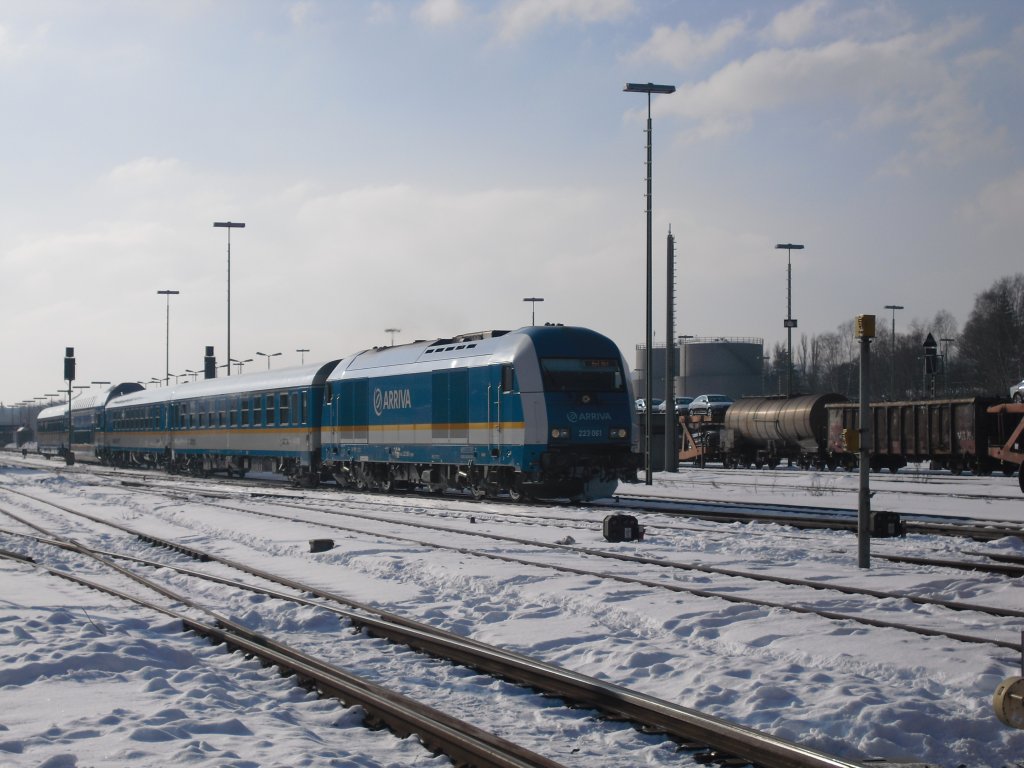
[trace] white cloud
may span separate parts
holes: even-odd
[[[460,0],[424,0],[415,11],[414,15],[422,21],[433,26],[441,26],[455,23],[465,15],[465,8]]]
[[[313,3],[309,0],[301,0],[292,4],[289,9],[289,17],[293,26],[299,27],[303,26],[306,20],[313,9]]]
[[[980,191],[976,199],[963,207],[961,214],[974,230],[992,232],[1010,232],[1015,233],[1013,240],[1019,243],[1024,239],[1024,221],[1021,217],[1021,211],[1024,211],[1024,169],[1018,169],[1015,173],[993,182]]]
[[[507,0],[499,11],[501,32],[500,37],[506,40],[518,39],[549,23],[563,23],[578,22],[587,24],[620,19],[634,10],[634,0]]]
[[[740,19],[731,19],[725,21],[707,35],[701,35],[693,31],[686,22],[681,22],[677,27],[660,26],[655,29],[650,38],[628,58],[634,60],[651,60],[665,62],[679,69],[704,61],[723,51],[727,46],[742,35],[746,29],[746,22]]]
[[[807,36],[814,30],[818,16],[829,4],[829,0],[804,0],[806,1],[775,15],[765,32],[770,39],[786,45],[791,44]]]
[[[107,176],[107,180],[115,184],[158,184],[171,178],[179,171],[180,165],[178,160],[173,158],[162,158],[144,157],[115,167]]]
[[[23,57],[40,44],[45,31],[41,28],[35,32],[31,39],[21,39],[12,34],[8,27],[0,24],[0,63],[17,60]]]
[[[386,24],[392,22],[396,16],[396,12],[393,4],[384,0],[372,0],[367,17],[370,24]]]
[[[894,125],[905,126],[910,144],[896,155],[900,162],[927,163],[958,161],[998,140],[998,134],[986,128],[984,114],[973,104],[965,77],[978,70],[951,67],[943,61],[952,45],[962,43],[977,25],[972,20],[959,20],[920,33],[906,34],[867,43],[845,38],[821,46],[786,50],[775,48],[758,52],[745,59],[731,62],[703,81],[680,85],[677,95],[656,102],[659,114],[675,114],[694,123],[686,134],[691,141],[749,130],[758,114],[807,106],[831,108],[834,129],[878,130]]]

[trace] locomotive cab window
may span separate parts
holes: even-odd
[[[501,370],[501,390],[506,393],[518,391],[518,382],[515,373],[515,368],[511,365],[502,365]]]
[[[625,392],[625,381],[620,363],[617,359],[599,358],[541,358],[540,363],[545,390],[565,392]]]

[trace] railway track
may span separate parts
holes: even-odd
[[[760,522],[791,526],[799,529],[857,531],[857,510],[851,508],[787,504],[772,502],[757,504],[746,502],[710,501],[702,499],[660,498],[649,496],[618,493],[615,503],[593,502],[595,508],[640,512],[651,512],[676,515],[717,522]],[[961,520],[922,515],[902,515],[904,533],[960,537],[980,541],[992,541],[1012,536],[1024,537],[1024,526],[1000,520]]]
[[[546,543],[537,539],[493,534],[472,523],[468,526],[409,520],[406,515],[385,517],[379,509],[361,512],[352,508],[363,502],[345,501],[343,511],[325,508],[326,501],[313,506],[273,496],[276,508],[327,515],[333,519],[327,523],[270,511],[238,500],[228,501],[219,497],[203,502],[211,506],[296,523],[315,523],[333,531],[357,535],[365,530],[362,526],[337,522],[337,518],[385,522],[441,536],[437,539],[377,530],[374,535],[407,544],[457,552],[520,565],[603,579],[769,609],[781,609],[800,614],[815,615],[833,621],[846,621],[877,627],[886,627],[928,636],[943,637],[960,642],[988,644],[1020,652],[1022,647],[1015,632],[990,624],[985,632],[958,632],[942,627],[944,619],[927,609],[939,608],[952,612],[980,614],[995,619],[1024,620],[1024,610],[942,599],[905,592],[884,591],[846,585],[832,581],[822,582],[665,557],[642,556],[563,543]],[[921,624],[889,619],[884,613],[872,615],[879,601],[900,600],[925,609]],[[541,553],[555,553],[554,560],[531,554],[518,557],[487,551],[473,544],[459,543],[457,539],[490,541],[527,546]],[[897,556],[879,556],[893,562],[984,570],[1017,569],[1016,565],[989,565]],[[639,566],[633,575],[564,563],[560,556],[567,551],[583,561],[590,559],[609,560]],[[819,608],[821,592],[864,599],[858,610],[831,610]],[[757,588],[758,584],[779,585],[806,592],[783,599],[762,597]],[[723,583],[697,586],[680,583],[683,578],[692,580],[692,573],[723,577]],[[655,579],[641,572],[648,565],[660,571]],[[165,491],[152,491],[181,499],[180,493]]]
[[[450,574],[453,600],[467,601],[457,608],[454,601],[446,615],[413,611],[408,613],[464,635],[472,626],[483,630],[488,639],[511,635],[493,632],[500,624],[488,625],[483,608],[492,612],[518,591],[503,591],[491,600],[481,600],[482,593],[476,590],[464,591],[468,583],[460,578],[461,563],[466,563],[466,571],[480,571],[482,566],[474,565],[471,560],[485,557],[486,550],[521,555],[517,560],[509,560],[503,573],[510,569],[521,574],[524,597],[531,582],[547,579],[552,581],[552,588],[565,593],[566,601],[561,608],[586,609],[588,585],[608,584],[595,592],[629,595],[629,602],[646,602],[667,608],[651,613],[652,631],[649,655],[656,667],[664,666],[657,661],[660,634],[667,639],[675,634],[671,629],[676,620],[666,624],[667,633],[660,630],[659,623],[671,621],[666,617],[691,615],[696,611],[708,618],[699,623],[710,628],[718,617],[737,616],[744,623],[754,616],[770,617],[768,626],[774,625],[784,608],[740,609],[754,604],[735,601],[736,610],[720,608],[714,603],[693,605],[691,597],[698,597],[696,592],[663,588],[664,582],[676,582],[676,586],[706,588],[709,592],[741,590],[734,584],[720,583],[721,579],[741,578],[725,574],[710,573],[694,569],[686,573],[660,564],[603,559],[609,565],[596,567],[596,556],[585,552],[581,555],[566,553],[573,545],[550,549],[551,564],[560,563],[574,565],[573,560],[579,558],[583,567],[577,571],[549,569],[537,554],[527,551],[528,544],[553,543],[571,536],[583,542],[581,549],[597,549],[649,555],[655,560],[682,560],[666,556],[666,551],[688,549],[700,542],[696,565],[717,565],[743,571],[765,571],[766,567],[745,568],[741,562],[744,541],[758,538],[768,526],[751,526],[749,536],[745,531],[739,536],[737,526],[725,527],[700,521],[685,522],[651,513],[649,535],[643,544],[608,546],[603,542],[596,547],[588,542],[601,539],[592,509],[550,506],[521,507],[513,504],[483,503],[464,501],[456,497],[426,498],[419,496],[392,497],[381,494],[362,494],[310,493],[263,486],[202,482],[184,478],[187,487],[174,501],[135,503],[126,501],[123,512],[118,513],[119,503],[108,500],[110,514],[104,510],[104,517],[119,517],[130,522],[141,515],[133,509],[143,510],[141,520],[164,526],[183,526],[181,535],[176,534],[171,538],[210,538],[219,536],[216,529],[197,523],[208,518],[233,527],[237,518],[239,527],[256,512],[276,512],[275,523],[253,523],[258,530],[280,531],[272,540],[294,540],[292,530],[304,526],[315,533],[299,533],[299,537],[315,535],[333,536],[339,540],[337,555],[322,555],[334,563],[373,568],[365,572],[378,579],[380,564],[386,563],[391,552],[397,564],[400,557],[406,564],[388,576],[396,585],[405,583],[427,589],[436,589],[441,583],[431,582],[428,571],[415,565],[416,561],[443,563]],[[942,598],[942,584],[957,585],[969,602],[984,603],[987,588],[998,594],[999,586],[993,581],[967,581],[949,572],[942,573],[911,568],[906,571],[908,590]],[[677,654],[684,653],[685,664],[693,664],[705,649],[722,653],[745,666],[750,661],[752,674],[768,681],[757,669],[757,651],[743,651],[743,660],[730,654],[729,649],[698,630],[697,634],[676,636]],[[812,564],[821,552],[840,551],[845,537],[807,532],[790,531],[772,533],[772,538],[792,542],[793,550],[806,554]],[[915,612],[908,607],[899,607],[897,616],[893,608],[910,603],[900,597],[880,597],[873,600],[887,602],[888,617],[916,622]],[[828,624],[808,624],[808,635],[852,633],[851,639],[861,630],[843,627],[849,619],[835,618],[830,621],[839,622],[833,630],[821,630]],[[606,615],[600,623],[608,627],[608,640],[613,641],[620,612],[614,601],[602,607]],[[1019,662],[1019,644],[1010,654],[989,643],[988,647],[996,649],[985,653],[999,664]],[[87,492],[87,496],[111,500],[124,494],[116,490],[108,490],[106,484],[95,484]],[[1009,622],[1011,627],[1019,626],[1020,619],[1010,617],[982,625],[980,620],[970,619],[979,636],[989,635],[987,627]],[[233,504],[240,508],[236,516],[223,512],[205,511],[207,502]],[[149,477],[157,480],[153,485],[164,486],[164,476],[142,473],[128,482],[150,486]],[[903,550],[903,542],[879,541],[875,553]],[[604,574],[629,576],[635,572],[638,582],[621,581],[618,589]],[[423,518],[440,525],[434,530],[429,528],[411,529],[407,524]],[[948,643],[953,641],[940,634],[931,637],[944,638],[939,645],[945,653],[962,653]],[[347,507],[352,516],[346,519],[320,507]],[[507,541],[479,535],[489,531],[511,534]],[[428,546],[440,555],[425,557],[412,554]],[[823,581],[845,582],[841,568]],[[568,660],[568,655],[558,652],[544,654],[549,660]],[[290,503],[317,509],[291,511],[281,505]],[[673,664],[673,670],[659,673],[669,680],[683,668]],[[512,603],[506,609],[509,613],[522,614],[522,608]],[[946,626],[954,635],[961,627],[949,619]],[[146,489],[134,485],[125,490],[130,494]],[[224,542],[230,542],[235,538],[226,527]],[[246,538],[238,538],[238,542],[250,547],[254,542]],[[926,590],[914,590],[911,585],[918,580]],[[460,537],[468,533],[478,534],[468,542]],[[986,552],[964,553],[974,557],[990,554]],[[542,575],[546,572],[566,574],[562,577]],[[390,607],[402,605],[401,601],[390,600]],[[325,523],[329,518],[338,526],[331,528]],[[446,599],[440,591],[434,600],[442,601]],[[511,540],[517,538],[529,543],[516,544]],[[389,532],[395,536],[386,540],[382,534]],[[833,602],[844,603],[846,598],[838,597]],[[677,601],[671,594],[685,596]],[[764,584],[774,589],[770,580]],[[1002,552],[1013,552],[1010,546]],[[719,557],[730,552],[730,558]],[[919,549],[920,540],[912,548]],[[593,673],[595,665],[586,670]],[[982,648],[983,643],[971,643]],[[688,674],[679,679],[691,679]],[[306,520],[297,524],[292,520]],[[500,572],[488,567],[496,575]],[[311,563],[320,558],[309,558]],[[668,697],[675,700],[676,693]]]
[[[590,508],[637,513],[652,512],[670,514],[715,522],[769,522],[805,530],[828,530],[857,531],[857,511],[848,507],[767,502],[756,504],[674,496],[670,497],[637,494],[621,491],[609,502],[596,501],[585,504]],[[905,533],[959,537],[982,541],[991,541],[1011,536],[1024,537],[1024,526],[1000,520],[960,519],[926,515],[904,515],[902,520]],[[53,465],[54,471],[76,473],[86,472],[130,482],[131,478],[137,478],[143,488],[157,483],[152,471],[73,466],[68,468]],[[226,481],[237,487],[257,489],[267,488],[284,489],[283,482],[233,478]],[[1020,501],[1019,495],[1007,496],[985,496],[988,500],[998,499]],[[421,497],[418,493],[394,493],[393,496]],[[763,489],[765,482],[746,484]],[[23,467],[27,464],[14,458],[12,462]],[[186,478],[177,478],[168,482],[177,483]],[[974,499],[978,497],[964,494],[964,499]],[[734,475],[738,470],[721,470]],[[812,473],[812,477],[819,477],[821,473]],[[333,488],[328,484],[324,490]],[[713,481],[702,481],[714,485]]]
[[[322,694],[363,706],[373,724],[382,724],[401,737],[415,733],[427,748],[447,754],[458,764],[486,766],[555,766],[559,763],[380,686],[281,641],[256,632],[162,583],[115,563],[115,559],[150,568],[157,568],[320,609],[330,604],[330,610],[374,636],[516,682],[581,707],[595,708],[607,717],[627,720],[646,733],[662,733],[677,741],[699,763],[727,760],[733,765],[780,766],[853,766],[857,765],[639,693],[426,626],[265,571],[189,549],[178,543],[147,536],[147,541],[205,562],[215,561],[265,581],[273,581],[312,598],[203,573],[187,567],[92,548],[70,538],[63,537],[10,510],[1,509],[7,516],[41,535],[31,537],[37,542],[86,556],[169,599],[207,616],[203,620],[99,581],[82,578],[65,569],[43,566],[47,572],[176,618],[183,627],[282,668]],[[59,509],[137,536],[130,527],[103,521],[63,506]],[[1,555],[27,562],[29,557],[5,551]]]

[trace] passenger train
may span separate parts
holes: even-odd
[[[71,405],[73,457],[112,465],[162,467],[170,471],[205,475],[216,472],[242,476],[251,471],[276,471],[307,487],[332,478],[340,487],[386,491],[399,488],[470,491],[476,498],[506,494],[514,498],[596,498],[611,494],[619,481],[634,482],[639,461],[636,417],[627,366],[618,348],[607,338],[586,328],[544,326],[508,331],[488,331],[435,340],[366,350],[341,359],[288,369],[213,379],[148,390],[136,384],[122,384]],[[40,451],[50,455],[67,453],[67,405],[42,410],[38,418]]]

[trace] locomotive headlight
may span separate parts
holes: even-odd
[[[569,435],[569,430],[567,429],[554,428],[551,432],[551,437],[554,439],[558,439],[567,438]]]
[[[625,438],[627,435],[627,430],[623,428],[614,428],[610,430],[610,436],[613,438]]]

